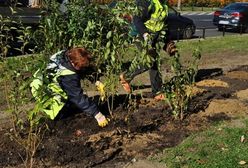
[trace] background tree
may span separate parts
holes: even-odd
[[[177,9],[180,10],[181,10],[181,0],[178,0],[177,3]]]

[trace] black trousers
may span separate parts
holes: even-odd
[[[67,101],[63,107],[59,112],[57,116],[56,116],[54,120],[55,120],[55,121],[64,119],[74,116],[76,114],[83,113],[82,111],[73,104],[71,102]]]
[[[150,46],[151,44],[152,49],[149,50],[148,55],[152,57],[153,62],[149,65],[145,65],[143,66],[139,65],[134,71],[130,71],[130,70],[125,73],[125,76],[127,80],[129,82],[138,75],[145,72],[149,70],[150,81],[152,90],[152,93],[155,95],[162,91],[162,86],[163,82],[162,80],[162,76],[159,70],[159,61],[158,57],[159,55],[156,50],[157,50],[156,47],[157,41],[158,43],[159,32],[152,35],[152,40]],[[140,51],[142,50],[142,45],[139,43],[135,44]]]

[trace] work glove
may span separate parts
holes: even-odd
[[[143,36],[145,46],[149,45],[147,46],[150,48],[152,48],[152,38],[150,34],[148,33],[144,33]]]
[[[98,81],[97,80],[95,84],[96,86],[96,87],[100,94],[100,98],[103,102],[104,101],[106,97],[105,88],[104,84],[102,82]]]
[[[170,42],[164,45],[163,50],[167,52],[169,55],[169,56],[173,56],[179,51],[177,49],[174,41],[170,41]]]
[[[101,112],[98,112],[95,117],[96,121],[97,119],[98,124],[100,127],[104,127],[107,126],[110,120],[111,119],[106,118]]]
[[[143,36],[144,41],[148,41],[150,38],[150,37],[149,33],[144,33]]]

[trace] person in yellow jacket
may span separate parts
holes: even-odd
[[[90,68],[90,62],[91,56],[89,52],[84,48],[71,48],[73,49],[63,50],[58,52],[50,57],[50,60],[46,68],[45,72],[41,72],[41,70],[36,71],[34,75],[35,78],[31,84],[31,91],[36,100],[40,102],[44,106],[43,111],[49,118],[53,120],[62,118],[70,115],[76,112],[83,112],[95,118],[99,126],[103,127],[107,125],[109,121],[99,110],[97,106],[94,102],[90,100],[88,96],[83,93],[80,82],[81,79],[86,77]],[[45,87],[47,87],[49,91],[49,95],[39,94],[39,90],[44,83],[44,74],[46,74],[46,80],[50,81],[47,82]],[[103,84],[98,80],[97,85],[98,89],[103,90]]]
[[[130,84],[129,84],[134,77],[148,70],[149,70],[150,79],[152,91],[155,100],[164,100],[165,98],[162,92],[162,77],[159,71],[159,64],[157,59],[159,55],[156,49],[159,37],[160,37],[161,31],[166,30],[166,37],[164,40],[165,46],[164,44],[164,49],[170,56],[174,55],[177,51],[174,42],[171,40],[169,32],[166,28],[168,12],[167,0],[136,0],[137,5],[140,10],[140,14],[132,17],[128,17],[128,21],[132,19],[132,25],[131,23],[132,30],[129,35],[136,37],[137,36],[145,41],[149,41],[151,48],[148,54],[153,58],[153,63],[149,66],[143,66],[139,65],[135,71],[128,71],[120,75],[120,81],[125,91],[129,93],[131,92],[131,88]],[[137,47],[140,49],[140,45]]]

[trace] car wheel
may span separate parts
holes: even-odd
[[[190,25],[186,26],[186,27],[183,31],[183,39],[188,39],[192,38],[193,34],[193,29],[191,25]]]

